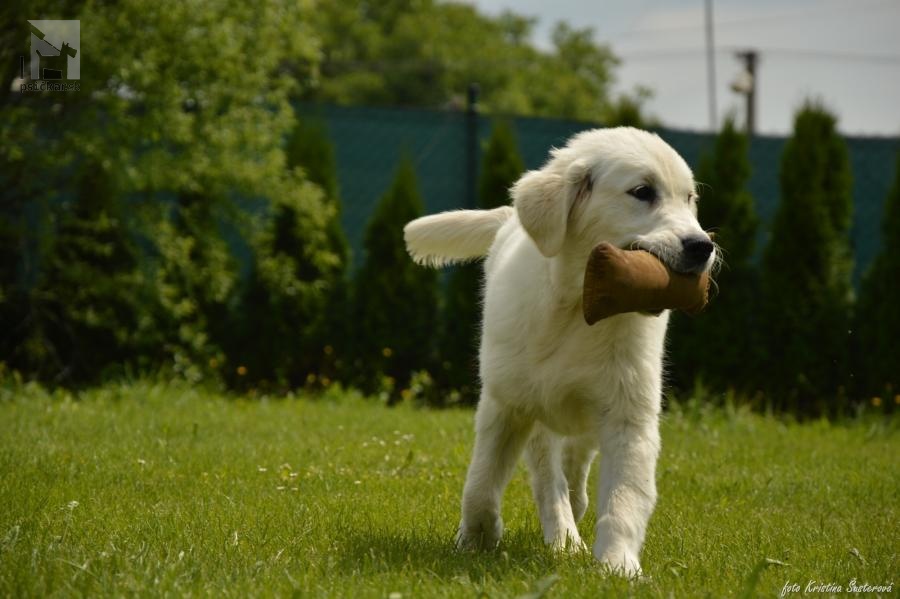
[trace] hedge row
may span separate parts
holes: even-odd
[[[409,261],[402,240],[402,226],[423,212],[411,159],[400,161],[394,181],[377,205],[365,234],[363,266],[350,276],[347,243],[339,224],[340,206],[332,147],[322,124],[304,121],[295,128],[285,149],[291,189],[269,191],[263,209],[242,207],[239,201],[186,192],[138,210],[115,189],[101,164],[83,164],[71,199],[49,207],[51,217],[42,234],[38,275],[30,281],[21,276],[24,219],[4,221],[0,232],[3,260],[0,264],[0,362],[31,377],[58,384],[83,385],[133,373],[159,371],[241,389],[319,387],[339,381],[392,401],[413,396],[434,404],[477,400],[477,345],[481,275],[479,265],[460,266],[444,278]],[[810,104],[797,113],[794,132],[781,161],[781,203],[761,260],[755,260],[758,223],[746,185],[750,172],[746,139],[729,121],[696,172],[701,186],[700,221],[715,232],[726,262],[716,278],[719,291],[705,314],[695,318],[673,316],[669,345],[669,379],[676,389],[703,388],[757,398],[776,408],[807,414],[842,412],[861,399],[893,404],[900,389],[900,363],[893,347],[900,336],[900,177],[887,204],[883,249],[855,298],[850,279],[852,252],[848,242],[852,207],[848,154],[830,113]],[[483,153],[478,205],[487,209],[508,202],[506,191],[523,170],[511,125],[498,122]]]

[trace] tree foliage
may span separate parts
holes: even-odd
[[[11,222],[52,221],[70,188],[96,165],[115,177],[116,189],[93,223],[81,213],[60,219],[59,238],[46,244],[51,248],[32,277],[39,281],[34,299],[66,286],[115,284],[116,276],[99,276],[106,236],[122,242],[138,236],[136,250],[146,281],[141,316],[154,322],[146,329],[153,342],[146,359],[163,363],[197,381],[223,364],[229,314],[237,297],[238,267],[226,234],[254,236],[236,197],[252,198],[252,210],[267,212],[269,205],[287,201],[306,186],[302,173],[288,167],[282,144],[295,123],[291,99],[317,62],[317,44],[310,25],[311,4],[270,0],[250,6],[230,0],[218,0],[201,4],[126,0],[111,8],[103,3],[67,3],[43,6],[43,16],[76,19],[91,27],[81,33],[82,76],[79,92],[3,93],[0,99],[3,177],[14,185],[3,193]],[[111,293],[98,290],[78,308],[65,307],[66,319],[75,322],[115,310]],[[32,292],[20,267],[3,267],[3,297],[19,298]],[[27,22],[19,12],[16,27],[0,32],[0,44],[27,49]],[[31,247],[46,239],[27,229],[17,237],[0,226],[0,242],[9,247]],[[38,326],[16,303],[3,301],[0,312],[15,319],[13,330]],[[309,193],[299,207],[315,215],[328,213],[321,193]],[[78,253],[98,268],[73,271],[59,261]],[[112,216],[127,211],[128,220]],[[9,292],[10,280],[21,286]],[[100,245],[90,250],[89,237]]]
[[[834,397],[846,397],[844,386],[847,379],[849,314],[852,297],[851,277],[852,259],[849,243],[849,232],[852,210],[851,179],[847,149],[835,126],[835,117],[819,106],[808,104],[796,114],[793,135],[788,141],[783,154],[781,172],[781,202],[773,223],[772,235],[764,256],[762,277],[764,286],[766,335],[765,361],[760,369],[760,383],[780,406],[808,412],[838,409]]]
[[[252,264],[239,308],[233,316],[235,334],[230,353],[242,373],[235,383],[257,385],[264,382],[295,386],[318,380],[319,376],[333,376],[336,363],[335,347],[343,347],[343,333],[347,315],[347,288],[345,273],[349,250],[340,223],[340,204],[333,150],[323,123],[309,119],[301,119],[286,142],[287,162],[298,184],[273,199],[269,209],[257,222],[251,240]]]
[[[365,232],[364,247],[365,259],[354,280],[354,312],[352,322],[355,347],[354,375],[364,389],[371,392],[383,388],[402,390],[410,380],[411,373],[420,369],[431,370],[433,366],[434,336],[437,320],[438,302],[437,273],[433,270],[416,265],[407,254],[403,234],[403,225],[422,215],[423,208],[412,163],[407,157],[401,163],[391,187],[380,200]],[[384,385],[381,377],[388,377]]]
[[[855,327],[856,340],[853,364],[858,394],[863,395],[888,393],[888,397],[900,393],[900,352],[896,351],[900,336],[900,283],[897,278],[900,271],[900,154],[898,154],[895,178],[887,199],[882,227],[882,248],[863,280],[855,312]]]
[[[754,381],[751,365],[756,363],[758,314],[753,308],[758,302],[758,278],[755,266],[751,263],[758,223],[753,200],[746,188],[750,175],[747,137],[736,129],[733,119],[728,119],[716,139],[711,153],[704,156],[695,176],[700,186],[698,218],[704,228],[714,233],[723,259],[723,265],[715,277],[712,301],[702,315],[694,318],[677,312],[672,316],[670,350],[673,382],[684,388],[690,387],[698,376],[708,385],[719,391],[731,389],[747,391]]]
[[[483,92],[480,102],[487,112],[549,116],[618,123],[625,107],[639,123],[640,97],[631,102],[611,99],[612,72],[618,61],[607,47],[596,43],[591,28],[578,29],[559,22],[552,33],[552,48],[544,52],[530,42],[535,20],[508,11],[494,18],[480,13],[473,6],[460,3],[440,3],[433,0],[397,0],[375,3],[353,0],[346,2],[322,2],[316,12],[316,27],[322,38],[322,70],[306,97],[341,104],[365,104],[463,107],[465,91],[470,82],[478,82]]]
[[[335,288],[341,282],[345,265],[338,253],[329,246],[328,225],[334,214],[333,209],[322,209],[322,191],[314,185],[298,181],[297,187],[284,189],[284,194],[273,200],[271,210],[259,219],[258,232],[251,238],[252,258],[251,270],[239,309],[234,316],[236,331],[230,353],[235,357],[230,374],[240,374],[239,384],[268,382],[296,386],[319,374],[326,359],[331,353],[323,336],[330,312],[334,308],[328,304]]]
[[[300,119],[289,140],[287,148],[288,166],[302,169],[309,181],[319,186],[323,192],[323,200],[327,209],[324,226],[325,236],[323,247],[338,260],[328,270],[321,273],[327,288],[324,293],[325,300],[322,317],[317,319],[312,335],[311,345],[321,358],[315,370],[327,380],[342,374],[348,360],[350,291],[347,268],[350,260],[349,245],[341,223],[342,204],[339,192],[337,166],[334,148],[324,121],[314,117],[306,117]],[[299,238],[304,241],[310,239],[309,235]]]
[[[170,365],[174,372],[190,381],[198,382],[208,377],[214,377],[219,366],[224,364],[223,340],[230,302],[237,288],[238,280],[237,265],[221,233],[220,224],[213,211],[214,201],[201,194],[181,193],[171,208],[154,223],[154,238],[156,253],[153,260],[156,295],[156,333],[159,337],[157,345],[162,351],[163,364]]]
[[[22,346],[24,365],[45,378],[64,383],[95,383],[100,376],[135,359],[146,340],[147,315],[142,313],[146,298],[142,297],[144,278],[139,268],[138,250],[125,225],[124,216],[111,176],[96,164],[84,168],[74,199],[57,205],[54,215],[58,221],[36,285],[29,297],[28,334]]]

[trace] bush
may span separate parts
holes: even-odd
[[[481,262],[456,266],[451,272],[447,286],[445,308],[441,325],[439,356],[441,363],[441,383],[443,387],[457,391],[462,402],[475,403],[479,393],[478,370],[478,353],[480,330],[483,268]],[[499,120],[494,126],[483,155],[478,193],[479,209],[492,209],[509,203],[508,190],[525,169],[520,156],[512,123]]]
[[[315,381],[323,362],[332,352],[323,342],[324,323],[329,319],[329,300],[343,273],[344,262],[329,244],[328,223],[334,216],[334,208],[323,203],[321,188],[303,180],[296,172],[294,181],[286,185],[283,193],[274,195],[269,210],[257,227],[258,232],[251,239],[253,258],[250,277],[241,303],[242,308],[236,312],[237,343],[230,352],[235,358],[229,373],[233,383],[243,386],[248,383],[274,383],[293,386],[304,385],[307,379]]]
[[[214,216],[218,201],[205,195],[184,193],[179,195],[170,215],[165,215],[155,228],[154,237],[156,253],[154,286],[157,292],[157,338],[152,345],[162,349],[160,362],[191,382],[219,379],[218,370],[226,364],[222,345],[228,329],[229,303],[234,297],[238,281],[237,264],[220,232],[220,223]]]
[[[319,186],[323,193],[323,202],[328,210],[326,215],[324,229],[326,235],[324,249],[332,254],[338,262],[322,273],[327,289],[322,317],[318,319],[318,326],[312,333],[311,347],[321,357],[315,371],[328,379],[344,374],[345,362],[349,362],[349,337],[350,287],[348,277],[348,266],[350,258],[349,244],[341,224],[342,205],[339,190],[335,153],[324,121],[311,118],[301,118],[290,139],[286,152],[289,167],[301,168],[309,181]]]
[[[418,370],[433,370],[433,335],[437,322],[438,296],[436,271],[416,265],[407,254],[403,237],[404,224],[422,215],[422,205],[412,164],[408,158],[403,158],[391,187],[381,199],[365,232],[364,241],[365,259],[354,280],[354,317],[352,321],[355,342],[354,379],[366,392],[373,393],[384,387],[381,377],[387,377],[394,399],[400,396],[410,380],[411,373]]]
[[[852,298],[851,275],[852,259],[849,244],[849,230],[852,208],[850,167],[845,143],[836,130],[834,117],[822,108],[811,104],[802,108],[796,116],[793,137],[788,140],[782,159],[781,179],[781,202],[773,223],[772,237],[764,255],[763,270],[766,334],[765,359],[760,369],[760,384],[769,391],[776,406],[805,413],[830,412],[840,408],[847,378],[849,313]]]
[[[900,271],[900,154],[898,154],[895,180],[886,202],[884,219],[882,223],[882,248],[863,280],[855,313],[855,324],[856,340],[854,356],[854,373],[857,393],[862,396],[879,396],[886,393],[889,404],[893,402],[892,396],[900,393],[900,354],[896,350],[900,332],[900,282],[896,279]]]
[[[755,307],[759,293],[757,271],[751,263],[758,223],[752,196],[745,190],[750,174],[747,137],[736,129],[733,119],[728,119],[716,139],[712,153],[704,157],[696,173],[701,197],[697,214],[703,227],[715,233],[715,239],[724,258],[723,266],[715,277],[712,299],[704,313],[695,317],[676,312],[671,316],[670,353],[674,366],[671,370],[672,382],[682,389],[690,389],[698,376],[707,385],[720,392],[730,389],[748,390],[754,380],[753,365],[758,361],[755,351],[760,341],[756,332],[759,320]]]
[[[48,250],[41,262],[40,276],[29,297],[30,304],[26,338],[23,348],[28,369],[42,378],[65,383],[94,383],[109,369],[122,367],[135,360],[145,327],[142,299],[144,279],[138,268],[138,251],[123,220],[123,210],[109,175],[97,163],[84,166],[74,200],[57,204],[54,212],[59,222]]]

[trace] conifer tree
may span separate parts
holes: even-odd
[[[857,394],[864,396],[879,396],[887,393],[886,401],[894,403],[893,397],[900,393],[900,354],[897,350],[900,337],[900,260],[900,154],[898,154],[895,178],[887,199],[882,226],[882,248],[863,280],[855,312],[855,332],[857,340],[854,355],[854,375],[857,380]]]
[[[467,403],[477,402],[478,386],[478,350],[480,330],[482,283],[482,263],[473,263],[457,266],[451,273],[447,287],[445,307],[441,327],[441,341],[439,351],[441,382],[443,386],[459,392],[461,400]],[[478,192],[479,209],[490,209],[509,204],[508,190],[524,170],[512,124],[506,121],[497,121],[494,126],[483,154]]]
[[[766,335],[765,360],[759,370],[761,386],[767,387],[775,406],[807,413],[824,413],[841,409],[840,399],[846,391],[848,377],[849,311],[852,298],[851,276],[852,260],[849,237],[852,208],[850,165],[846,145],[836,130],[836,118],[818,105],[808,104],[796,114],[793,135],[786,144],[780,173],[781,201],[773,223],[772,236],[764,254],[763,271]]]
[[[124,221],[120,200],[108,174],[97,164],[89,164],[83,169],[74,200],[59,206],[59,223],[48,252],[43,261],[38,283],[32,293],[32,327],[27,344],[35,372],[59,382],[78,383],[97,381],[104,371],[115,370],[121,373],[123,367],[136,358],[143,311],[147,306],[142,303],[143,278],[138,268],[138,252]]]
[[[315,367],[317,373],[327,378],[342,375],[345,364],[349,360],[348,351],[350,286],[348,278],[348,268],[350,256],[349,245],[341,223],[342,205],[339,190],[335,148],[331,142],[325,122],[319,119],[307,118],[299,121],[288,144],[286,152],[289,167],[302,169],[309,181],[319,186],[323,193],[323,202],[328,209],[325,227],[326,237],[325,250],[339,261],[322,274],[326,278],[322,281],[328,288],[325,293],[325,304],[322,315],[311,335],[309,351],[316,353],[321,357]]]
[[[758,313],[754,308],[758,303],[758,278],[756,268],[751,263],[758,224],[753,198],[746,189],[750,174],[747,137],[735,128],[734,119],[728,119],[716,139],[712,152],[704,157],[696,173],[700,195],[697,217],[704,229],[714,232],[724,264],[716,274],[712,300],[703,314],[695,317],[676,312],[672,316],[670,332],[671,380],[680,388],[689,388],[699,375],[704,383],[719,391],[734,389],[745,390],[752,382],[752,366],[756,361]]]
[[[322,322],[330,313],[329,299],[332,287],[343,271],[343,262],[330,245],[327,228],[334,209],[323,201],[321,188],[302,179],[301,174],[296,171],[292,184],[271,199],[271,208],[258,225],[258,232],[251,240],[253,259],[250,276],[236,318],[239,332],[236,336],[237,343],[229,351],[246,370],[238,379],[233,368],[229,371],[232,381],[240,386],[265,382],[297,386],[314,379],[319,372],[325,352],[320,336],[323,330]]]
[[[406,252],[403,231],[405,224],[422,215],[423,208],[412,163],[408,158],[403,158],[391,186],[379,202],[364,234],[364,262],[354,279],[354,317],[352,321],[355,350],[354,377],[366,392],[373,392],[382,387],[383,376],[395,392],[404,389],[414,371],[433,368],[434,332],[437,323],[438,295],[436,271],[416,265]]]
[[[254,254],[251,272],[236,318],[240,332],[234,352],[247,369],[246,381],[256,383],[267,381],[295,386],[335,378],[338,354],[344,354],[348,312],[348,285],[346,271],[349,249],[340,221],[340,208],[334,150],[322,121],[301,119],[287,141],[286,158],[289,170],[299,169],[307,181],[286,196],[273,197],[268,215],[251,243]],[[308,201],[312,195],[317,197],[322,207],[317,209]]]

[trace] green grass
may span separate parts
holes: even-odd
[[[61,392],[51,395],[32,385],[0,388],[0,596],[145,595],[280,596],[409,597],[545,595],[549,597],[652,596],[777,596],[786,582],[889,583],[898,575],[900,452],[896,420],[864,419],[841,424],[786,422],[737,411],[674,407],[666,416],[658,475],[660,498],[643,552],[644,580],[630,581],[604,576],[589,556],[556,556],[543,547],[524,472],[514,478],[504,504],[506,535],[498,551],[460,554],[452,545],[461,488],[472,441],[472,411],[431,411],[402,406],[390,409],[345,393],[314,399],[249,400],[229,398],[180,386],[137,383],[100,388],[77,397]],[[582,521],[582,535],[592,541],[592,515]]]

